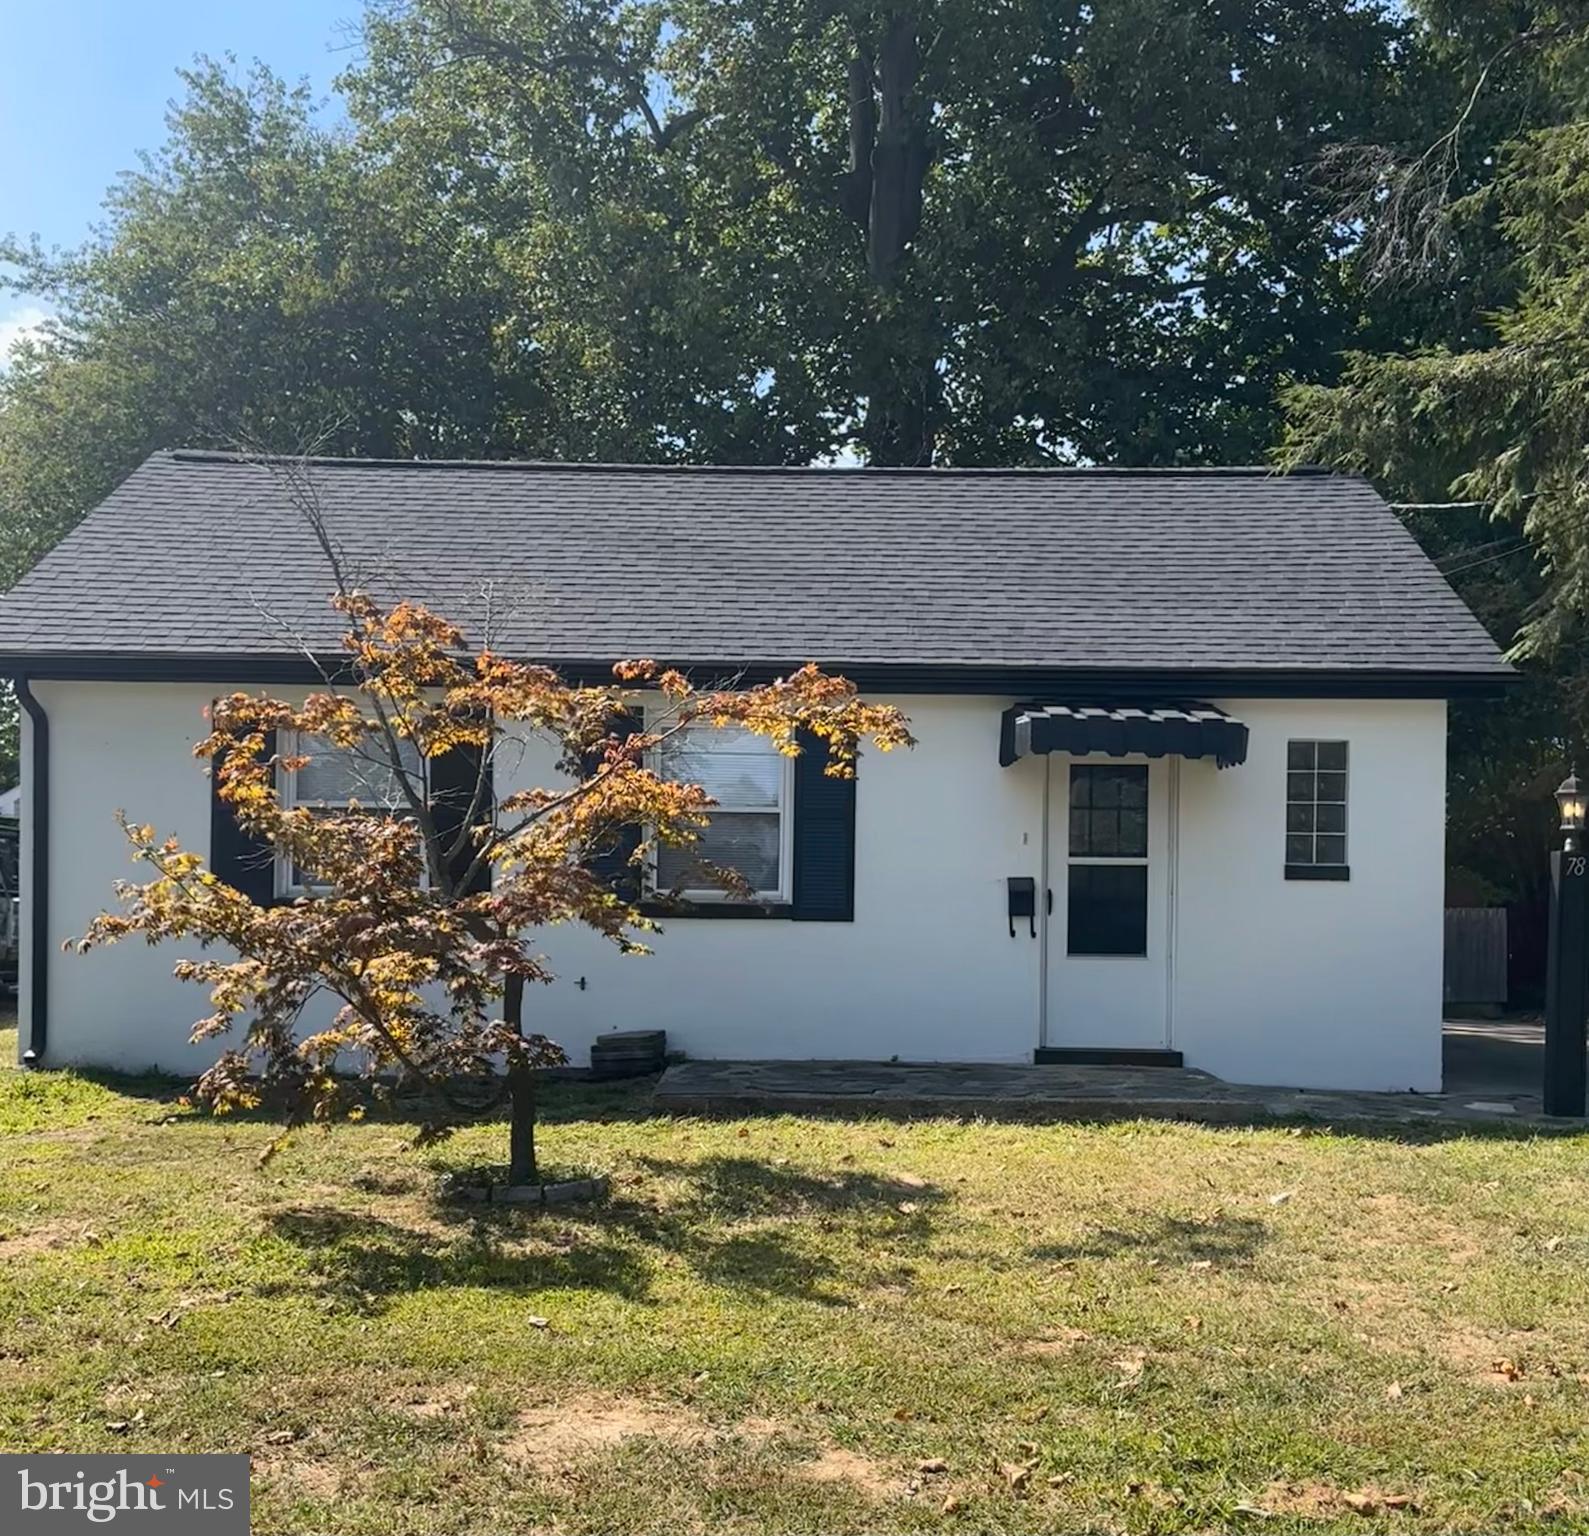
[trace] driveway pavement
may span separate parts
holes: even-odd
[[[1447,1020],[1444,1030],[1444,1084],[1446,1093],[1499,1097],[1540,1094],[1543,1059],[1543,1022],[1537,1019],[1514,1018],[1498,1020]]]

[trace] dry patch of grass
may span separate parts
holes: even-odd
[[[559,1401],[554,1405],[523,1410],[517,1418],[513,1434],[500,1444],[500,1453],[511,1462],[525,1463],[541,1469],[559,1469],[634,1439],[664,1440],[676,1446],[700,1446],[716,1438],[712,1430],[697,1416],[677,1406],[608,1396],[585,1395]]]

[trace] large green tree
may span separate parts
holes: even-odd
[[[103,232],[82,250],[60,255],[12,240],[0,246],[17,286],[47,298],[58,313],[52,336],[20,352],[0,377],[0,579],[13,579],[154,447],[248,440],[280,447],[390,455],[499,452],[538,446],[521,428],[542,416],[533,367],[500,368],[497,321],[507,302],[487,234],[442,219],[402,173],[367,154],[349,136],[317,128],[306,92],[289,90],[262,69],[241,80],[220,63],[184,72],[187,95],[171,112],[169,144],[110,191]]]
[[[1315,376],[1351,333],[1358,311],[1338,259],[1351,231],[1329,229],[1311,168],[1330,143],[1380,132],[1401,110],[1400,26],[1382,8],[1349,0],[969,4],[966,0],[629,0],[417,0],[371,17],[366,62],[347,81],[361,131],[464,219],[497,231],[522,295],[523,342],[546,349],[572,446],[603,454],[803,460],[851,447],[872,463],[1183,462],[1261,453],[1272,435],[1274,384],[1286,368]]]
[[[1394,133],[1413,97],[1400,22],[1375,0],[1109,0],[1105,3],[799,0],[415,0],[370,10],[335,128],[268,74],[205,63],[187,73],[166,146],[111,190],[103,230],[82,250],[57,256],[12,240],[0,248],[0,275],[51,302],[56,331],[0,375],[0,579],[17,574],[154,446],[242,441],[283,451],[800,462],[848,452],[876,463],[1191,462],[1253,458],[1272,440],[1277,379],[1329,375],[1334,354],[1361,329],[1361,308],[1312,168],[1331,144]]]
[[[1422,8],[1418,41],[1449,82],[1445,103],[1420,136],[1339,151],[1332,165],[1347,206],[1366,231],[1360,260],[1385,312],[1402,311],[1402,328],[1351,354],[1338,383],[1299,383],[1287,393],[1286,459],[1323,461],[1362,471],[1409,509],[1409,524],[1523,669],[1524,683],[1505,704],[1458,711],[1452,737],[1451,856],[1460,899],[1502,899],[1522,911],[1524,937],[1537,930],[1547,895],[1544,878],[1554,820],[1550,793],[1567,765],[1589,747],[1589,661],[1585,648],[1589,585],[1589,60],[1589,5],[1435,0]],[[1537,953],[1522,968],[1538,973]]]

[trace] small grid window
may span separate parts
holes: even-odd
[[[1344,869],[1347,863],[1347,813],[1348,745],[1345,741],[1295,740],[1288,743],[1287,770],[1285,861],[1288,868],[1309,869]]]

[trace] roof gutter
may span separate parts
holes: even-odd
[[[29,969],[29,1000],[28,1043],[20,1058],[24,1067],[42,1066],[48,1037],[49,914],[50,740],[48,715],[30,687],[28,676],[20,675],[14,678],[15,693],[30,722],[31,759],[27,767],[27,800],[31,855],[31,877],[28,891]]]
[[[1476,670],[1421,670],[1412,668],[1242,667],[1164,668],[1059,667],[998,663],[867,661],[819,655],[818,663],[868,692],[992,694],[1010,700],[1064,700],[1135,697],[1199,699],[1260,697],[1429,699],[1500,696],[1524,679],[1512,665]],[[346,658],[285,653],[19,652],[0,649],[0,677],[25,673],[39,679],[320,685],[346,665]],[[750,685],[782,677],[811,657],[728,660],[670,655],[667,663],[696,676],[731,677]],[[574,683],[611,683],[614,658],[590,658],[538,655],[517,657],[551,666]]]

